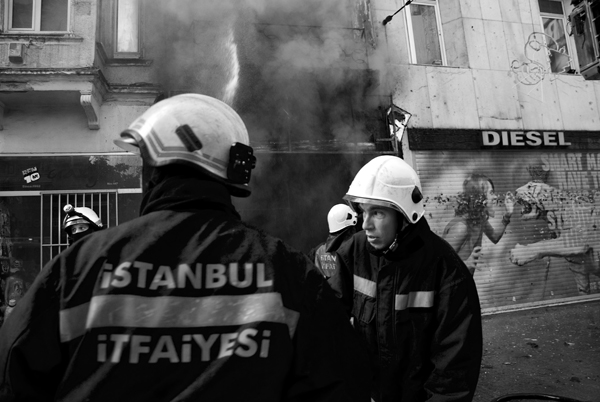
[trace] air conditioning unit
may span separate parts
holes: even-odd
[[[571,33],[574,37],[575,45],[580,68],[580,72],[586,80],[600,80],[600,0],[580,0],[575,6],[568,18],[572,28]]]
[[[9,61],[13,63],[22,63],[23,61],[23,44],[21,43],[10,43],[9,45],[9,49],[8,53]]]

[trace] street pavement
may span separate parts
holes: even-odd
[[[600,300],[588,300],[584,302],[487,315],[483,316],[484,351],[480,377],[474,402],[488,402],[499,396],[512,393],[541,393],[559,395],[583,401],[600,402]]]

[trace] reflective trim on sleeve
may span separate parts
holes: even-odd
[[[397,294],[395,297],[395,310],[402,310],[413,307],[422,308],[432,307],[434,300],[434,291],[419,291],[415,292],[411,292],[408,294]]]
[[[354,290],[355,290],[367,296],[375,298],[376,296],[376,283],[356,275],[354,275]]]
[[[284,307],[280,293],[261,293],[256,294],[235,296],[183,297],[170,296],[152,297],[145,297],[133,295],[108,295],[94,296],[89,303],[60,311],[60,326],[61,342],[67,342],[81,336],[89,329],[109,327],[177,328],[240,325],[256,322],[285,323],[289,329],[290,337],[293,338],[300,313]]]

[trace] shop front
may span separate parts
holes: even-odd
[[[53,155],[4,156],[0,157],[0,272],[2,296],[0,303],[0,322],[25,292],[45,264],[68,246],[67,237],[62,227],[64,205],[70,204],[76,207],[88,207],[94,210],[107,228],[137,217],[141,198],[141,159],[136,156],[120,154]]]
[[[410,129],[408,141],[413,164],[420,175],[426,200],[426,217],[433,230],[451,243],[465,261],[480,246],[474,277],[479,293],[483,310],[489,312],[600,297],[600,132],[525,130],[521,131],[499,130]],[[493,193],[487,194],[487,188],[492,188]]]

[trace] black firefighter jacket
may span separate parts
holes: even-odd
[[[424,218],[401,233],[403,237],[397,249],[385,256],[376,256],[367,252],[365,231],[358,233],[338,250],[341,266],[338,275],[330,278],[330,282],[354,317],[355,328],[368,345],[373,371],[372,396],[377,402],[452,401],[472,401],[478,379],[482,354],[482,333],[480,307],[476,286],[468,270],[449,244],[430,231],[429,225]]]
[[[283,243],[241,222],[224,187],[212,182],[169,179],[160,184],[144,199],[142,217],[82,239],[47,264],[0,331],[0,401],[17,401],[127,401],[368,401],[368,357],[351,327],[341,305],[318,271],[304,255],[291,249]]]
[[[354,226],[349,226],[337,232],[328,234],[328,236],[325,242],[320,244],[309,252],[309,257],[320,270],[325,278],[329,278],[335,274],[338,265],[336,251],[344,242],[351,238],[356,231]]]

